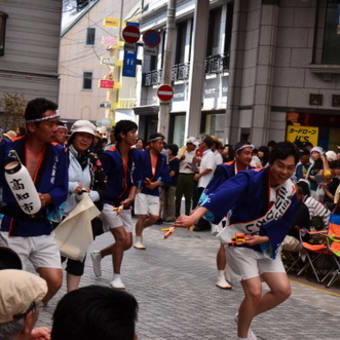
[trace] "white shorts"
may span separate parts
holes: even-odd
[[[112,229],[123,226],[127,232],[132,233],[133,231],[133,224],[131,215],[131,211],[130,209],[126,209],[122,210],[118,215],[117,212],[113,210],[113,206],[109,204],[105,203],[101,214],[101,218],[103,222],[103,227],[104,231],[109,231]]]
[[[275,259],[270,259],[266,257],[261,253],[249,248],[243,247],[238,247],[226,246],[226,252],[228,264],[235,273],[241,277],[241,281],[260,276],[261,274],[270,272],[285,273],[285,270],[279,253]]]
[[[135,208],[135,214],[138,215],[150,215],[159,216],[160,206],[160,200],[158,196],[155,196],[147,194],[142,193],[138,193],[135,198],[134,204]]]
[[[51,234],[32,237],[25,237],[13,236],[9,237],[7,232],[0,232],[0,244],[7,246],[16,252],[22,260],[23,268],[25,271],[25,264],[28,260],[31,262],[35,269],[42,268],[56,268],[61,269],[61,259],[59,249],[56,243],[55,237],[55,233],[53,231]]]

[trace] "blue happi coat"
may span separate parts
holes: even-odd
[[[143,167],[141,156],[141,152],[135,148],[131,148],[129,151],[127,164],[123,164],[123,161],[119,149],[113,146],[101,154],[100,158],[104,170],[107,176],[107,188],[104,197],[104,202],[117,206],[119,206],[121,201],[125,200],[128,196],[132,186],[140,187],[144,180]]]
[[[169,174],[169,168],[167,162],[166,156],[159,152],[158,157],[155,174],[152,174],[151,156],[149,151],[142,151],[142,157],[144,168],[144,178],[149,178],[153,182],[160,180],[161,181],[166,184],[171,184],[171,178]],[[141,192],[150,195],[155,196],[159,196],[159,186],[152,190],[145,187],[143,187]]]
[[[207,193],[200,205],[210,210],[205,217],[213,223],[218,224],[226,215],[231,209],[230,226],[240,223],[244,223],[252,221],[264,216],[270,207],[269,167],[259,171],[251,170],[243,171],[223,183],[213,191]],[[275,258],[278,248],[286,235],[294,219],[298,206],[298,202],[294,190],[292,190],[292,196],[287,198],[290,204],[288,209],[280,218],[267,221],[263,224],[259,222],[257,231],[250,229],[248,234],[257,234],[269,237],[269,241],[265,244],[257,245],[250,248],[263,253],[269,253],[271,258]]]
[[[52,203],[44,208],[41,208],[39,212],[33,216],[24,214],[16,201],[4,177],[4,165],[11,160],[8,155],[10,150],[16,150],[23,164],[26,165],[25,152],[26,137],[22,137],[12,142],[7,143],[1,147],[2,158],[0,161],[0,182],[3,189],[3,199],[4,207],[1,208],[1,231],[10,232],[10,236],[16,236],[29,237],[34,236],[47,235],[51,233],[54,227],[51,215],[55,216],[56,212],[61,204],[66,200],[68,192],[68,165],[67,154],[62,146],[54,144],[47,144],[36,178],[35,183],[36,188],[39,193],[47,193],[51,195],[52,199]]]

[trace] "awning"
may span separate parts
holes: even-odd
[[[159,106],[154,106],[146,105],[148,106],[143,106],[135,107],[134,110],[135,114],[138,115],[144,116],[149,115],[158,115],[159,110]]]

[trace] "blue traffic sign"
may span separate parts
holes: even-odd
[[[161,38],[160,34],[158,31],[154,30],[147,30],[143,35],[143,42],[149,47],[154,48],[152,47],[156,47],[159,45]]]

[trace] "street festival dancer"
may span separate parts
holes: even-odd
[[[47,283],[48,291],[42,302],[47,303],[61,287],[62,281],[62,275],[60,253],[55,240],[52,222],[60,222],[61,218],[58,214],[58,208],[66,199],[68,192],[68,176],[67,155],[63,147],[52,143],[60,115],[56,104],[43,98],[37,98],[28,103],[24,115],[28,134],[6,145],[5,156],[1,161],[0,172],[1,184],[3,188],[3,199],[5,206],[1,208],[1,221],[0,244],[10,247],[19,255],[23,262],[30,260],[37,272]],[[27,169],[34,183],[41,202],[41,208],[36,214],[30,214],[31,203],[27,203],[25,213],[21,209],[4,177],[4,166],[14,160],[8,156],[11,150],[15,150],[21,161]],[[25,182],[20,179],[11,184],[13,190],[25,190]],[[31,194],[27,192],[18,197],[18,192],[16,196],[19,200],[28,198]],[[55,220],[59,216],[60,220]]]
[[[169,173],[166,156],[161,152],[164,146],[164,136],[158,132],[149,137],[149,151],[143,151],[142,155],[144,171],[144,177],[145,179],[142,187],[136,196],[135,205],[135,214],[140,216],[139,217],[136,224],[136,241],[134,244],[135,249],[144,250],[147,249],[142,242],[142,237],[143,229],[155,223],[159,218],[160,205],[159,192],[159,186],[163,184],[170,184],[171,180]]]
[[[200,201],[204,200],[210,193],[216,190],[220,186],[227,180],[232,177],[236,175],[241,171],[246,170],[250,167],[250,163],[252,159],[252,152],[254,148],[254,145],[244,142],[239,142],[235,147],[235,159],[229,162],[218,165],[214,173],[213,177],[204,191],[201,196]],[[222,289],[231,289],[232,287],[225,277],[226,258],[225,251],[224,243],[222,241],[219,250],[216,257],[218,276],[216,286]]]
[[[230,225],[224,228],[219,236],[225,244],[230,245],[226,249],[229,264],[232,270],[241,277],[241,283],[245,296],[235,317],[238,325],[238,339],[257,339],[250,327],[252,320],[257,315],[273,308],[287,299],[291,293],[291,287],[280,257],[278,253],[280,245],[292,224],[298,205],[294,185],[290,179],[298,161],[298,151],[292,143],[286,142],[277,143],[270,156],[269,166],[259,171],[249,170],[243,171],[225,182],[218,188],[207,196],[204,201],[190,216],[181,216],[175,223],[175,227],[187,227],[194,224],[203,216],[217,224],[231,209]],[[241,246],[231,246],[232,240],[236,233],[244,234]],[[269,285],[270,291],[262,296],[262,288],[261,279]]]
[[[114,274],[111,284],[114,289],[125,289],[125,285],[121,279],[120,272],[124,251],[129,249],[132,244],[132,238],[133,226],[131,212],[131,205],[134,200],[137,188],[143,180],[143,166],[141,163],[140,151],[132,147],[136,143],[137,137],[137,126],[133,121],[127,120],[121,120],[116,124],[114,132],[116,141],[116,146],[111,147],[102,154],[100,158],[105,172],[107,176],[107,189],[104,195],[104,206],[102,212],[103,226],[106,231],[110,230],[115,240],[115,244],[111,245],[100,251],[96,251],[91,254],[94,272],[97,277],[101,276],[101,259],[108,255],[112,255]]]

